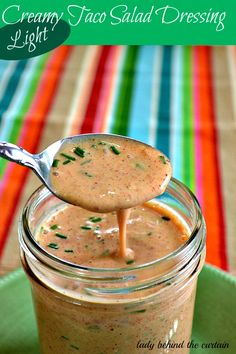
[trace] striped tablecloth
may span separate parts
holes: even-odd
[[[93,46],[79,47],[63,46],[45,55],[27,60],[17,61],[0,61],[0,140],[5,140],[22,146],[33,153],[40,152],[52,142],[64,136],[90,132],[111,132],[131,136],[157,147],[169,156],[173,164],[173,175],[189,186],[196,194],[201,204],[207,225],[207,262],[236,274],[236,70],[236,49],[232,47],[191,47],[175,46],[171,47],[149,46],[138,47],[110,46]],[[39,184],[37,178],[27,169],[0,159],[0,273],[5,273],[19,266],[19,251],[17,235],[17,220],[24,204],[31,193]]]

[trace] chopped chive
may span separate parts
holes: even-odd
[[[65,160],[63,163],[63,165],[65,165],[71,162],[71,160],[67,159],[69,160]]]
[[[107,143],[103,141],[101,141],[97,144],[100,145],[107,145]]]
[[[69,338],[63,335],[60,337],[66,340],[69,340]]]
[[[87,244],[83,247],[88,248],[89,246]]]
[[[65,249],[64,252],[68,253],[72,253],[75,252],[71,249]]]
[[[76,159],[76,158],[65,153],[60,153],[60,155],[68,159],[68,160],[75,161]]]
[[[58,167],[59,161],[61,160],[57,159],[54,159],[52,165],[52,167]]]
[[[134,263],[134,260],[130,260],[126,261],[126,264],[130,264]]]
[[[62,239],[67,239],[68,237],[63,234],[59,233],[55,233],[55,237],[56,236]]]
[[[144,170],[144,165],[140,163],[137,163],[135,164],[136,168],[143,170]]]
[[[162,216],[162,219],[166,221],[170,221],[171,219],[167,216]]]
[[[51,243],[47,245],[49,246],[48,247],[52,248],[53,249],[58,249],[59,247],[57,243]]]
[[[119,155],[121,153],[113,144],[110,148],[114,154]]]
[[[103,218],[99,217],[93,216],[95,217],[90,217],[89,220],[94,223],[102,221],[102,219]]]
[[[166,164],[166,160],[164,156],[163,155],[159,155],[159,159],[160,159],[162,163],[163,161],[163,164]]]
[[[151,236],[152,234],[152,232],[148,232],[147,235],[147,236]]]
[[[85,154],[85,151],[79,147],[76,147],[73,151],[75,154],[82,158],[84,158]]]
[[[96,325],[91,325],[87,327],[89,330],[100,330],[100,327],[99,326],[95,324]]]
[[[93,159],[88,159],[90,160],[87,160],[79,164],[82,166],[91,162],[92,160]]]
[[[93,177],[93,175],[86,171],[85,172],[81,172],[88,177]]]
[[[96,149],[97,147],[97,145],[96,144],[92,144],[91,147]]]
[[[92,226],[87,225],[84,225],[80,226],[81,229],[86,230],[91,230],[92,228]]]
[[[74,349],[79,350],[79,347],[72,344],[69,346]]]
[[[106,249],[102,254],[102,256],[108,256],[110,253],[109,249]]]
[[[44,229],[44,227],[42,225],[40,228],[40,233],[43,233]]]
[[[142,313],[146,312],[146,309],[142,309],[140,310],[130,312],[132,313]]]
[[[51,230],[55,230],[58,229],[58,225],[56,224],[52,225],[50,228]]]

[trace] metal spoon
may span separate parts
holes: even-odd
[[[23,166],[29,167],[40,179],[47,188],[55,195],[59,198],[63,200],[63,199],[53,188],[51,184],[50,177],[50,172],[55,155],[64,144],[69,142],[74,143],[78,143],[90,137],[93,138],[100,137],[98,138],[102,139],[109,136],[113,136],[113,134],[84,134],[65,138],[59,140],[52,144],[39,154],[32,154],[20,147],[16,145],[6,142],[0,142],[0,156],[3,158],[16,163]],[[126,137],[121,137],[125,139],[134,140]]]

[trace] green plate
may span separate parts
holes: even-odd
[[[208,265],[204,267],[199,278],[194,321],[192,341],[199,346],[197,349],[192,349],[190,354],[236,354],[236,279],[229,275]],[[0,354],[39,354],[39,349],[35,317],[34,315],[29,284],[26,277],[21,269],[20,269],[0,279]],[[228,344],[230,348],[217,348],[216,346],[223,346]]]

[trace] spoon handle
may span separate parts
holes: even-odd
[[[37,159],[37,155],[33,155],[28,152],[21,147],[15,145],[7,142],[0,141],[0,156],[3,158],[21,165],[29,167],[32,169],[37,171],[38,167],[36,160]]]

